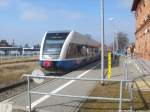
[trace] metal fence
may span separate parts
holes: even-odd
[[[15,47],[0,47],[0,65],[5,63],[9,63],[13,61],[18,61],[19,58],[19,60],[22,59],[29,58],[38,57],[40,53],[40,48],[29,48]]]
[[[31,104],[31,94],[47,95],[54,96],[64,97],[77,98],[84,99],[99,100],[118,101],[119,105],[119,112],[123,111],[122,110],[122,103],[125,102],[129,102],[131,103],[130,110],[132,112],[133,108],[133,81],[131,80],[117,80],[113,79],[109,80],[105,79],[101,80],[103,79],[97,79],[81,78],[77,78],[65,77],[49,76],[42,76],[38,77],[29,75],[25,75],[23,76],[27,77],[28,85],[28,89],[27,94],[28,92],[28,98],[29,112],[31,112],[32,109]],[[30,88],[30,79],[33,79],[31,78],[47,79],[54,79],[69,80],[74,80],[89,81],[100,81],[98,82],[103,81],[104,83],[107,82],[119,82],[120,85],[119,96],[118,98],[110,97],[102,97],[86,96],[78,96],[72,95],[60,94],[49,92],[51,93],[47,92],[49,93],[34,91],[33,92]],[[128,89],[129,98],[123,98],[123,89],[125,86],[123,85],[127,85]]]
[[[5,55],[0,53],[0,64],[10,61],[21,59],[26,59],[30,58],[39,57],[39,54],[24,54],[26,55],[15,54],[11,55],[13,54]]]

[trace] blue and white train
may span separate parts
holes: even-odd
[[[77,32],[73,31],[56,31],[54,32],[46,32],[44,36],[41,44],[40,53],[40,66],[45,69],[51,71],[49,70],[64,71],[68,71],[79,68],[81,66],[99,59],[100,57],[99,49],[100,47],[100,43],[92,39],[87,35],[83,35]]]

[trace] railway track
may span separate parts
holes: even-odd
[[[26,60],[20,60],[16,61],[18,60],[14,61],[2,62],[0,64],[1,65],[13,64],[26,62],[34,62],[39,60],[37,59],[28,59]]]
[[[26,83],[28,82],[25,79],[20,79],[19,80],[18,79],[16,81],[10,81],[9,80],[5,82],[3,81],[0,83],[0,101],[3,101],[14,96],[19,94],[25,91],[26,91]],[[8,65],[15,66],[14,69],[15,70],[15,67],[17,70],[18,64],[21,64],[22,63],[24,65],[25,63],[37,62],[39,60],[35,58],[25,59],[24,60],[12,60],[12,61],[11,60],[9,61],[8,60],[6,62],[4,61],[0,63],[0,65],[2,68],[0,68],[0,69],[3,69],[3,67]],[[37,86],[35,83],[31,82],[31,86],[33,88]],[[6,74],[1,74],[2,76]],[[11,70],[10,70],[10,74],[11,74]],[[13,69],[10,67],[10,69]],[[12,75],[14,75],[13,73]],[[11,75],[9,75],[10,77]],[[17,65],[17,66],[16,65]],[[19,69],[19,68],[18,69]],[[21,69],[22,69],[22,68]],[[6,69],[7,70],[7,69]],[[13,79],[14,80],[14,79]]]
[[[21,93],[25,91],[26,91],[26,82],[21,82],[23,83],[20,83],[8,86],[4,88],[1,88],[0,91],[0,102],[12,97]]]
[[[1,88],[0,89],[0,102],[8,99],[24,92],[27,91],[27,81],[28,80],[24,79],[18,82],[13,83],[5,87]],[[41,86],[46,83],[51,82],[56,80],[58,79],[49,79],[45,80],[42,84],[37,84],[31,80],[31,84],[30,82],[31,89]],[[64,74],[60,74],[62,75],[58,74],[60,75],[52,73],[48,73],[47,75],[58,76],[66,75],[68,73]]]
[[[26,91],[27,91],[27,81],[25,80],[21,82],[20,83],[8,86],[4,88],[1,88],[0,91],[0,102],[8,99],[22,93]],[[32,81],[31,81],[30,85],[31,83],[31,89],[35,88],[36,87],[40,86],[48,82],[53,81],[51,80],[47,80],[45,81],[41,84],[37,84]]]
[[[3,101],[15,96],[24,92],[27,91],[27,81],[25,80],[23,80],[23,82],[18,83],[10,85],[11,86],[9,86],[1,89],[0,87],[0,101]],[[31,82],[31,89],[41,86],[46,83],[56,81],[54,80],[59,80],[57,79],[49,79],[45,80],[42,84],[37,84],[32,81]],[[46,75],[59,76],[69,75],[72,71],[68,72],[67,72],[63,74],[53,73],[55,72],[51,73],[47,73]],[[82,70],[83,68],[83,71],[86,67],[87,66],[82,66],[84,67],[78,68]],[[95,62],[93,63],[98,63],[96,62]]]

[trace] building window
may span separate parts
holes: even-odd
[[[142,3],[145,8],[145,0],[142,0]]]
[[[149,51],[147,49],[147,42],[145,42],[145,52]]]
[[[150,18],[150,14],[148,14],[147,16],[148,20]]]
[[[138,17],[138,11],[136,11],[135,14],[136,17]]]
[[[140,3],[141,6],[145,7],[145,0],[141,0]]]
[[[139,9],[140,14],[142,11],[141,6]]]

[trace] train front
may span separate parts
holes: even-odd
[[[51,32],[49,33],[50,32],[46,33],[44,37],[41,45],[40,54],[40,66],[45,69],[51,71],[49,70],[53,71],[51,70],[55,71],[59,69],[57,67],[56,64],[59,60],[61,50],[65,40],[66,40],[67,37],[69,33],[67,32]]]

